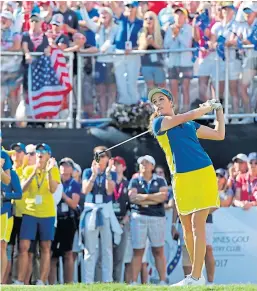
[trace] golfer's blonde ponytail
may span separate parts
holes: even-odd
[[[150,115],[148,130],[149,128],[150,133],[153,134],[152,126],[153,120],[159,115],[157,114],[159,113],[155,112],[153,113],[152,113],[151,117]]]

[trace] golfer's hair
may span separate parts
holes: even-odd
[[[153,113],[152,113],[151,117],[150,115],[148,130],[149,128],[150,133],[153,134],[152,126],[153,120],[159,115],[157,114],[159,113],[155,112]]]
[[[97,152],[105,151],[105,152],[109,159],[110,158],[113,156],[111,156],[111,152],[109,151],[107,151],[105,150],[107,150],[107,147],[103,146],[98,146],[94,148],[93,151],[94,154]]]

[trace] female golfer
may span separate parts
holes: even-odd
[[[155,110],[150,120],[150,128],[158,141],[166,156],[170,171],[173,176],[173,189],[176,205],[183,229],[185,241],[192,265],[192,273],[174,286],[197,285],[205,285],[205,279],[202,273],[203,264],[206,250],[205,233],[205,226],[207,217],[211,208],[218,208],[220,204],[218,192],[216,175],[211,160],[200,144],[198,138],[216,140],[223,140],[225,136],[225,129],[223,112],[221,104],[211,100],[204,103],[199,108],[183,114],[174,115],[173,106],[173,99],[172,95],[168,90],[160,88],[155,88],[150,91],[148,96],[149,100],[153,103]],[[199,118],[212,110],[216,110],[217,122],[215,129],[200,125],[192,120]]]

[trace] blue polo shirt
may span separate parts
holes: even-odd
[[[167,182],[163,178],[153,174],[152,180],[148,183],[140,176],[131,180],[129,184],[128,189],[131,190],[132,188],[136,188],[138,193],[143,194],[154,194],[160,192],[160,188],[163,187],[167,187]],[[140,214],[143,215],[151,216],[164,217],[165,215],[164,203],[161,203],[156,205],[142,206],[136,204],[132,204],[131,206],[132,212],[135,212]]]
[[[63,191],[68,197],[72,199],[72,194],[75,194],[73,193],[80,195],[81,193],[81,185],[76,181],[72,178],[62,183],[63,185]],[[74,210],[67,205],[63,199],[62,198],[57,207],[57,217],[65,217],[69,216],[70,217],[74,217]]]
[[[106,180],[106,176],[105,172],[101,174],[98,174],[91,192],[91,197],[90,202],[87,198],[87,202],[97,203],[96,202],[96,195],[98,195],[98,194],[103,196],[102,199],[103,203],[107,203],[111,201],[112,201],[112,195],[108,195],[106,191],[105,184]],[[90,168],[86,168],[88,169],[85,169],[82,176],[82,180],[89,180],[92,174],[92,169]],[[117,178],[117,174],[115,172],[111,172],[112,180],[116,183]]]
[[[178,173],[184,173],[204,168],[208,166],[212,165],[212,161],[202,147],[198,139],[197,135],[197,131],[201,125],[193,121],[187,122],[163,132],[160,131],[162,121],[165,116],[161,116],[154,119],[152,126],[153,132],[159,144],[163,150],[166,156],[167,162],[169,166],[171,174]]]
[[[139,33],[142,28],[143,24],[143,21],[137,18],[135,20],[132,24],[130,22],[127,17],[126,17],[122,14],[118,20],[117,18],[117,22],[119,26],[118,32],[115,40],[116,46],[116,48],[121,50],[125,50],[125,45],[126,41],[131,41],[132,43],[132,47],[135,48],[138,46],[137,42]]]
[[[19,177],[18,176],[14,170],[12,170],[10,171],[11,177],[11,183],[8,185],[2,184],[1,187],[1,191],[5,192],[5,197],[3,201],[3,204],[1,208],[1,214],[8,213],[8,217],[11,217],[12,215],[12,209],[13,207],[11,201],[13,199],[17,200],[22,198],[22,189],[20,183]]]

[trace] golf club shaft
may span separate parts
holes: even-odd
[[[113,149],[126,143],[137,138],[146,134],[150,132],[150,130],[146,131],[131,138],[120,143],[109,148],[102,152],[105,152]]]

